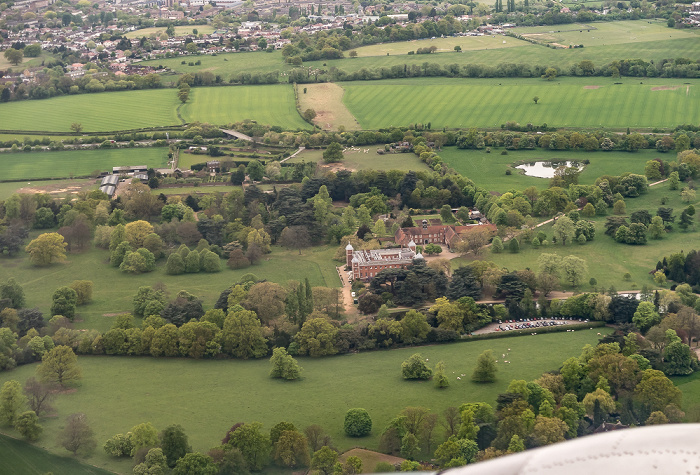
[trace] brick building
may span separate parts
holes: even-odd
[[[406,247],[391,249],[386,249],[362,251],[355,251],[350,243],[346,248],[346,260],[347,266],[351,268],[350,276],[353,280],[357,279],[365,281],[369,281],[378,273],[383,270],[393,268],[405,268],[411,265],[414,259],[423,259],[422,254],[416,252],[416,246],[414,242],[409,242]]]
[[[461,239],[460,235],[481,227],[485,227],[489,229],[496,230],[496,226],[483,220],[480,224],[474,224],[465,226],[445,225],[429,225],[427,220],[423,220],[421,226],[398,229],[395,235],[395,242],[403,246],[407,246],[409,242],[420,245],[433,244],[445,245],[450,249],[457,242]]]

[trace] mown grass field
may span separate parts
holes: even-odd
[[[437,49],[437,52],[454,52],[455,46],[460,46],[462,51],[477,50],[489,50],[522,46],[528,45],[530,43],[514,38],[506,38],[501,35],[487,36],[460,36],[430,39],[414,40],[406,42],[401,42],[385,43],[360,47],[355,50],[359,57],[395,55],[405,55],[410,51],[416,51],[420,48],[429,48],[434,45]],[[417,57],[425,57],[423,54]]]
[[[502,149],[492,148],[491,154],[481,150],[467,150],[454,147],[445,147],[439,153],[440,157],[451,167],[477,184],[489,190],[503,192],[513,189],[521,190],[530,186],[535,186],[543,190],[549,186],[549,179],[526,176],[511,166],[518,162],[526,162],[560,160],[573,160],[577,161],[590,160],[590,164],[586,165],[579,178],[580,184],[593,184],[597,178],[603,175],[619,175],[624,172],[643,174],[646,161],[656,158],[667,159],[666,155],[658,153],[654,150],[642,150],[634,153],[620,152],[553,151],[540,149],[530,150],[509,150],[507,155],[501,155]],[[507,169],[513,170],[511,175],[505,175]]]
[[[242,72],[261,73],[291,69],[292,67],[284,62],[280,50],[271,53],[261,52],[248,52],[219,54],[215,56],[208,55],[186,56],[158,59],[142,62],[141,64],[155,67],[162,65],[179,74],[209,71],[223,76],[225,80],[229,80],[232,75],[237,75]],[[199,60],[201,64],[197,66],[189,66],[189,62],[195,62]]]
[[[56,475],[106,475],[110,472],[82,463],[76,459],[66,456],[59,456],[30,444],[0,434],[0,473],[9,474],[36,475],[43,475],[49,473]]]
[[[668,127],[683,123],[694,123],[700,121],[700,111],[693,104],[700,93],[697,82],[687,85],[685,80],[646,80],[641,82],[630,78],[614,80],[610,78],[562,78],[552,81],[537,79],[458,79],[421,78],[411,79],[343,83],[346,93],[343,100],[363,128],[370,129],[430,122],[435,129],[445,127],[499,127],[507,121],[548,125],[558,127],[576,126],[583,127]],[[535,96],[541,98],[537,104],[532,101]]]
[[[175,36],[189,35],[193,35],[193,29],[197,29],[197,34],[212,34],[216,29],[210,25],[192,25],[190,26],[174,26]],[[150,28],[146,28],[128,32],[125,36],[130,39],[137,38],[150,37],[151,35],[155,35],[159,37],[161,33],[165,33],[166,28],[158,27],[154,27]]]
[[[53,435],[68,414],[79,411],[86,413],[92,424],[99,446],[116,433],[124,433],[138,423],[150,421],[160,430],[171,424],[182,424],[194,450],[205,451],[219,444],[227,429],[237,422],[262,421],[265,431],[281,420],[287,420],[300,428],[319,423],[333,438],[334,445],[343,451],[358,445],[376,450],[381,431],[396,414],[407,406],[425,406],[440,414],[447,407],[471,401],[484,401],[494,405],[497,394],[504,391],[512,379],[535,379],[545,371],[557,369],[566,358],[578,355],[585,344],[595,344],[598,339],[597,333],[610,330],[598,329],[541,335],[364,353],[316,359],[298,358],[303,370],[303,379],[292,383],[269,379],[269,361],[201,360],[79,356],[84,378],[75,392],[59,396],[55,402],[59,417],[45,420],[46,435],[39,444],[61,454]],[[451,385],[448,389],[439,392],[431,382],[409,382],[401,378],[400,363],[417,351],[433,365],[441,360],[445,362]],[[500,363],[495,384],[477,385],[469,380],[478,355],[486,349],[493,349],[497,356],[507,353],[510,364]],[[366,408],[374,421],[371,436],[361,439],[350,439],[343,435],[343,420],[346,410],[357,407]],[[110,459],[99,448],[88,461],[98,466],[122,473],[131,473],[131,462]],[[28,365],[0,374],[0,384],[10,378],[23,382],[34,373],[36,365]]]
[[[584,48],[591,46],[603,46],[625,44],[633,45],[638,43],[651,42],[664,42],[677,39],[685,39],[700,40],[696,30],[668,28],[665,21],[636,20],[636,21],[596,22],[588,24],[576,24],[529,27],[518,27],[511,31],[545,43],[558,43],[566,46],[583,44]]]
[[[84,131],[106,131],[181,124],[176,115],[176,108],[179,102],[175,90],[160,90],[145,90],[122,92],[114,92],[57,97],[43,100],[31,100],[5,103],[0,106],[0,129],[11,130],[70,131],[70,125],[75,122],[81,123]]]
[[[529,268],[536,271],[538,267],[537,259],[541,253],[555,253],[561,256],[574,255],[585,260],[588,266],[588,272],[579,290],[591,290],[588,281],[592,277],[597,280],[599,288],[613,286],[618,290],[639,290],[645,284],[650,288],[660,288],[653,281],[650,271],[654,270],[657,262],[672,253],[697,249],[700,226],[696,223],[691,232],[683,232],[677,226],[661,240],[648,240],[648,244],[636,246],[617,243],[614,239],[604,234],[606,217],[592,217],[596,227],[596,235],[594,240],[585,244],[553,245],[546,247],[533,248],[530,243],[521,242],[521,252],[516,254],[506,252],[496,255],[487,250],[483,257],[511,270],[515,270]],[[653,216],[661,205],[673,208],[677,217],[688,204],[681,201],[679,191],[668,190],[668,184],[664,183],[650,188],[648,193],[637,198],[626,200],[627,217],[636,210],[647,209]],[[537,229],[545,232],[549,241],[553,234],[551,224]],[[627,271],[632,275],[628,282],[622,278]],[[691,203],[697,208],[700,203],[700,199]],[[667,199],[667,205],[660,204],[663,197]]]
[[[278,248],[264,257],[260,264],[245,269],[233,270],[226,267],[219,273],[210,274],[206,273],[186,274],[175,276],[165,274],[165,260],[159,260],[155,271],[139,275],[126,274],[108,265],[109,251],[94,249],[77,254],[68,254],[66,263],[59,263],[43,268],[34,267],[29,264],[26,253],[14,258],[1,258],[0,263],[0,283],[14,276],[26,293],[28,308],[37,307],[48,316],[51,303],[51,297],[56,288],[69,284],[74,280],[90,280],[94,282],[93,303],[78,308],[79,320],[75,326],[82,328],[95,328],[106,331],[111,325],[115,313],[130,312],[133,308],[132,299],[140,286],[150,286],[157,282],[165,283],[172,299],[179,290],[186,290],[202,299],[206,308],[212,308],[221,291],[238,281],[245,273],[254,273],[257,277],[282,284],[307,277],[313,286],[339,287],[340,283],[333,258],[336,247],[316,247],[304,251],[301,255]]]
[[[377,155],[376,150],[382,145],[369,145],[367,146],[359,146],[361,152],[351,151],[345,153],[342,162],[335,164],[326,164],[323,160],[323,150],[315,150],[307,149],[285,163],[296,163],[304,161],[309,162],[317,162],[321,167],[328,168],[346,168],[354,171],[361,170],[398,170],[409,171],[424,170],[426,166],[418,157],[411,153]],[[364,153],[365,149],[369,149],[369,153]]]
[[[150,167],[160,167],[166,165],[168,149],[164,147],[150,147],[135,149],[97,149],[93,150],[4,153],[0,154],[1,180],[31,180],[53,178],[67,178],[73,176],[87,176],[98,170],[111,172],[114,166],[146,165]]]
[[[310,125],[303,120],[296,109],[293,90],[291,85],[264,85],[262,86],[249,86],[193,88],[190,94],[190,99],[180,110],[183,119],[187,122],[197,121],[218,124],[225,124],[250,119],[263,124],[276,125],[289,129],[309,129]]]

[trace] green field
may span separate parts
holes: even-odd
[[[164,147],[150,147],[135,149],[101,149],[77,151],[0,153],[0,166],[3,170],[0,180],[31,180],[51,178],[67,178],[73,176],[87,176],[98,170],[111,172],[113,166],[145,165],[149,167],[161,167],[166,165],[168,149]]]
[[[179,74],[210,71],[215,74],[222,75],[226,80],[245,71],[251,73],[265,73],[293,69],[283,59],[280,50],[271,53],[261,52],[248,52],[219,54],[216,56],[204,55],[167,58],[145,61],[139,64],[155,67],[161,65]],[[189,66],[189,62],[195,62],[202,61],[199,66]]]
[[[215,31],[215,27],[208,25],[190,25],[186,26],[174,26],[175,36],[193,35],[193,29],[197,30],[198,34],[210,34]],[[124,36],[130,39],[148,37],[152,35],[156,35],[158,36],[166,31],[166,28],[158,27],[151,27],[128,32]]]
[[[642,83],[633,79],[614,80],[610,78],[562,78],[552,82],[539,79],[457,79],[421,78],[417,79],[373,81],[343,83],[346,92],[343,101],[364,129],[373,129],[431,122],[433,128],[452,127],[498,127],[508,121],[538,124],[546,123],[550,126],[561,127],[573,126],[588,127],[665,127],[700,121],[700,110],[693,105],[699,93],[697,81],[685,86],[686,80],[647,80]],[[537,95],[541,100],[537,105],[531,99]]]
[[[384,43],[357,48],[358,57],[396,55],[405,55],[410,51],[415,51],[420,48],[429,48],[434,45],[437,49],[437,52],[452,52],[455,54],[460,54],[454,52],[454,46],[460,46],[462,51],[477,50],[489,50],[525,46],[530,43],[514,38],[505,38],[500,35],[495,36],[461,36],[441,38],[417,40],[402,42]]]
[[[195,451],[204,451],[218,444],[228,428],[237,422],[261,421],[267,431],[280,420],[287,420],[302,428],[314,423],[322,426],[333,438],[334,445],[343,451],[358,445],[376,449],[381,431],[398,412],[408,406],[425,406],[437,412],[470,401],[484,401],[495,406],[496,394],[504,391],[512,379],[535,379],[545,371],[557,369],[566,358],[578,355],[585,344],[596,344],[598,331],[610,331],[598,328],[591,330],[424,347],[372,352],[316,359],[300,358],[303,379],[292,383],[269,379],[269,361],[198,360],[113,357],[78,357],[84,376],[76,392],[59,396],[55,403],[59,418],[44,420],[47,436],[39,442],[60,454],[52,435],[68,414],[79,411],[86,413],[95,431],[99,445],[116,433],[124,433],[138,423],[150,421],[160,430],[171,424],[182,424]],[[431,382],[409,382],[401,379],[400,362],[419,351],[432,365],[441,360],[445,362],[451,385],[448,390],[438,391]],[[500,363],[496,384],[476,385],[469,378],[478,355],[486,349],[493,349],[496,354],[507,353],[512,364]],[[373,434],[363,439],[351,439],[343,436],[343,416],[352,407],[362,407],[368,410],[373,420]],[[89,461],[95,465],[124,473],[131,472],[131,462],[110,459],[99,448]],[[22,383],[34,373],[35,365],[27,365],[10,372],[0,373],[0,384],[9,379],[16,379]]]
[[[381,145],[358,146],[362,151],[346,153],[340,166],[352,170],[396,170],[411,171],[422,170],[427,167],[416,155],[411,153],[378,155],[376,151]],[[323,150],[309,150],[302,152],[285,163],[296,163],[304,161],[309,162],[315,162],[323,164],[322,158]],[[367,149],[369,149],[369,153],[362,152]]]
[[[77,122],[82,124],[85,131],[109,131],[148,127],[175,125],[180,123],[176,112],[179,102],[174,89],[159,89],[66,96],[43,100],[3,103],[0,107],[0,130],[15,130],[69,131],[72,123]],[[203,88],[193,88],[188,103],[181,107],[180,114],[187,123],[196,121],[223,124],[250,119],[266,124],[282,126],[289,129],[310,128],[301,118],[296,110],[291,84],[290,85],[252,86]]]
[[[274,247],[272,254],[266,255],[260,264],[236,271],[225,267],[222,272],[211,274],[203,273],[174,276],[165,274],[165,260],[159,261],[155,271],[139,275],[126,274],[108,265],[109,251],[95,249],[78,254],[68,254],[66,263],[53,265],[47,268],[37,268],[30,265],[23,252],[18,258],[1,258],[0,263],[0,283],[13,276],[23,287],[26,295],[28,308],[37,307],[48,315],[54,290],[63,285],[68,285],[74,280],[91,280],[94,284],[93,302],[78,309],[78,328],[95,328],[106,331],[111,325],[115,313],[132,311],[132,299],[140,286],[150,286],[157,282],[165,283],[172,299],[179,290],[184,289],[203,299],[205,308],[212,308],[221,291],[236,282],[245,274],[249,272],[260,278],[284,284],[291,280],[297,280],[308,277],[312,286],[338,287],[340,283],[332,258],[336,247],[317,247],[307,250],[301,255]]]
[[[652,150],[642,150],[634,153],[620,152],[551,151],[542,149],[528,150],[509,150],[507,155],[501,155],[502,149],[492,148],[491,154],[481,150],[470,150],[446,147],[438,154],[447,164],[461,174],[471,179],[477,184],[489,190],[503,192],[512,189],[522,190],[530,186],[535,186],[542,189],[549,187],[549,179],[527,176],[512,168],[512,175],[504,174],[514,163],[559,160],[573,160],[578,161],[589,160],[590,164],[586,165],[579,178],[580,184],[593,184],[597,178],[603,175],[619,175],[624,172],[643,174],[646,161],[659,157],[665,159],[664,155]]]
[[[223,124],[252,119],[264,124],[281,126],[287,129],[307,129],[311,127],[304,121],[296,110],[293,90],[291,85],[263,85],[261,86],[248,86],[193,88],[190,94],[190,99],[179,111],[186,122],[192,122],[196,121]]]
[[[591,277],[596,278],[599,287],[608,288],[613,285],[617,290],[639,290],[645,284],[651,288],[658,288],[649,273],[663,257],[682,250],[686,252],[697,247],[696,243],[698,238],[697,223],[692,232],[682,232],[677,226],[661,240],[648,240],[648,244],[636,246],[617,243],[614,239],[604,234],[605,217],[595,217],[596,235],[594,240],[583,245],[571,244],[566,246],[552,245],[546,247],[534,248],[528,243],[521,243],[521,252],[514,254],[507,252],[496,254],[486,252],[484,258],[511,270],[530,268],[534,271],[538,269],[537,257],[543,252],[560,254],[560,256],[575,255],[587,261],[588,273],[579,290],[590,290],[588,282]],[[654,216],[664,196],[667,200],[666,206],[673,208],[677,216],[688,204],[681,201],[679,191],[669,191],[667,182],[650,188],[648,193],[637,198],[626,198],[627,217],[636,210],[646,209]],[[537,229],[544,231],[550,241],[553,234],[551,224]],[[625,281],[623,277],[627,271],[631,274],[631,281]],[[697,208],[700,204],[700,200],[691,203]]]
[[[691,39],[700,42],[700,38],[694,29],[680,29],[668,28],[666,22],[642,20],[632,21],[596,22],[589,24],[572,24],[514,28],[512,32],[546,43],[557,43],[565,46],[583,43],[584,47],[617,45],[626,44],[630,45],[630,51],[634,51],[634,44],[649,42],[663,42],[680,39]]]

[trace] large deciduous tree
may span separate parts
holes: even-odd
[[[372,420],[368,412],[362,408],[355,408],[347,411],[344,422],[344,429],[346,434],[351,437],[362,437],[367,435],[371,432],[372,426]]]
[[[495,382],[497,369],[495,359],[491,350],[486,350],[479,355],[476,366],[472,375],[472,380],[479,383]]]
[[[53,261],[62,260],[66,258],[65,250],[67,245],[64,240],[64,237],[57,233],[45,233],[40,235],[26,246],[25,251],[30,254],[30,262],[35,265],[40,266],[50,265]]]
[[[62,385],[76,381],[82,377],[81,370],[77,363],[77,357],[71,348],[67,346],[58,345],[43,355],[42,362],[37,368],[37,373],[41,381],[47,383],[56,383]]]
[[[63,430],[59,432],[58,437],[59,444],[67,450],[71,452],[75,455],[79,452],[84,453],[90,453],[96,446],[96,442],[94,437],[94,433],[88,423],[87,416],[81,413],[76,413],[68,416]]]
[[[419,379],[428,380],[432,375],[432,371],[425,362],[426,360],[419,353],[414,354],[402,363],[402,375],[404,379]]]
[[[0,424],[7,426],[13,426],[20,412],[26,406],[26,398],[22,392],[21,384],[15,380],[11,380],[5,382],[0,390]]]

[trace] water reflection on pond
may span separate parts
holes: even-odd
[[[538,161],[534,162],[531,162],[519,165],[514,168],[524,170],[524,175],[542,178],[550,178],[554,177],[556,169],[560,167],[570,167],[577,168],[580,172],[585,167],[582,163],[575,161],[558,161],[554,162],[548,161]]]

